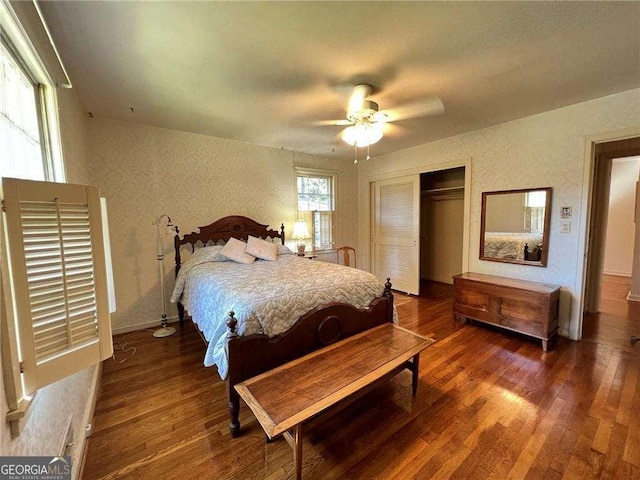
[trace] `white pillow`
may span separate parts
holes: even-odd
[[[248,236],[248,239],[245,252],[246,253],[260,259],[271,261],[276,261],[278,253],[278,248],[275,244],[267,242],[266,241],[252,236]]]
[[[224,256],[238,263],[245,264],[251,264],[255,262],[255,257],[249,254],[245,253],[245,250],[247,245],[243,242],[239,240],[231,237],[222,249],[221,252]]]
[[[195,251],[190,258],[197,257],[206,261],[216,262],[220,262],[229,261],[221,253],[223,246],[213,245],[215,246],[208,246],[201,248],[195,250]]]
[[[293,255],[294,253],[290,248],[285,245],[279,244],[277,246],[278,251],[278,255]]]

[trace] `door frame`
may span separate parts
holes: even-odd
[[[462,271],[465,272],[469,270],[470,223],[471,199],[472,190],[471,179],[472,157],[466,157],[466,158],[431,164],[400,170],[390,172],[367,176],[367,193],[364,206],[367,217],[366,229],[367,241],[361,243],[365,249],[363,257],[366,263],[362,264],[364,268],[371,272],[373,259],[371,258],[372,244],[372,231],[373,211],[371,203],[373,183],[377,181],[384,180],[413,175],[417,175],[455,168],[465,167],[464,194],[463,243]]]
[[[587,265],[589,257],[589,243],[590,219],[593,206],[596,145],[640,136],[640,125],[628,128],[607,132],[585,136],[585,157],[584,164],[581,203],[584,214],[580,214],[579,230],[574,291],[578,293],[577,303],[579,310],[578,315],[572,318],[577,318],[576,331],[569,331],[569,337],[574,340],[582,339],[583,323],[583,314],[585,306],[587,277]]]

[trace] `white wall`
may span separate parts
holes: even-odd
[[[636,195],[636,183],[639,179],[640,167],[640,157],[631,157],[622,159],[614,159],[612,163],[610,196],[609,197],[609,208],[608,212],[603,273],[631,277],[632,269],[635,232],[634,218]]]
[[[452,276],[461,273],[462,263],[463,230],[464,208],[464,202],[462,197],[454,197],[436,200],[431,199],[424,195],[421,199],[421,240],[420,244],[421,252],[420,262],[421,278],[448,284],[453,284]]]
[[[282,222],[290,236],[295,219],[294,208],[294,166],[338,171],[337,207],[338,213],[336,244],[357,244],[357,206],[354,193],[357,187],[357,169],[350,160],[343,161],[201,135],[96,118],[89,121],[89,151],[91,176],[107,199],[116,295],[118,310],[112,317],[113,329],[119,331],[158,325],[161,317],[161,296],[156,258],[156,228],[151,225],[156,216],[167,213],[180,228],[181,234],[189,233],[224,216],[236,214],[248,216],[277,230]],[[165,289],[168,299],[174,286],[172,238],[168,235],[165,239]],[[176,306],[166,303],[169,317],[177,316]]]
[[[640,89],[630,91],[527,117],[503,124],[441,140],[403,151],[374,158],[369,162],[360,162],[358,176],[360,257],[365,268],[369,266],[369,182],[372,177],[390,173],[433,167],[439,164],[471,158],[471,181],[469,186],[471,199],[468,254],[470,271],[558,284],[563,287],[560,324],[560,333],[577,339],[580,313],[579,301],[581,278],[577,278],[578,265],[582,262],[583,252],[579,250],[584,232],[579,232],[586,207],[583,194],[589,188],[584,183],[585,155],[585,138],[592,134],[639,126]],[[544,268],[479,260],[481,192],[553,186],[548,267]],[[559,233],[561,206],[573,206],[572,228],[570,233]]]

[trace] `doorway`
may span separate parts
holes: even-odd
[[[640,239],[635,233],[637,229],[634,218],[637,200],[636,187],[640,171],[640,138],[627,139],[596,144],[594,148],[594,172],[592,188],[593,195],[590,207],[589,247],[587,253],[586,278],[582,336],[583,340],[591,340],[625,349],[631,336],[637,334],[640,327],[637,302],[626,301],[631,287],[635,245]]]
[[[452,277],[462,272],[464,217],[464,209],[465,167],[455,168],[420,174],[421,197],[420,208],[420,275],[421,295],[428,295],[440,291],[443,285],[453,285]]]

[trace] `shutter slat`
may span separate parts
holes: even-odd
[[[67,279],[67,288],[72,288],[85,286],[89,284],[93,285],[93,274],[91,271],[90,273],[81,275],[77,275],[72,278]]]
[[[63,297],[56,297],[58,298],[46,299],[37,303],[32,303],[32,308],[33,318],[40,317],[45,314],[52,314],[60,312],[65,312],[65,302]]]
[[[47,360],[47,358],[60,353],[68,349],[70,343],[63,339],[63,341],[49,342],[45,344],[38,345],[36,349],[36,353],[38,361],[43,362]]]
[[[37,285],[50,282],[57,281],[62,281],[62,272],[58,271],[57,273],[46,274],[34,276],[30,276],[28,279],[29,284],[31,287],[31,284]]]
[[[62,309],[57,311],[53,310],[45,312],[42,312],[38,315],[32,315],[32,322],[34,330],[36,330],[41,327],[48,324],[58,321],[64,321],[66,318],[66,310]]]
[[[69,308],[69,321],[71,321],[79,318],[83,318],[84,316],[93,315],[95,308],[95,301],[90,304],[83,304],[75,306]]]
[[[44,294],[34,295],[30,295],[30,299],[33,306],[34,311],[42,306],[42,307],[54,304],[57,300],[60,304],[64,305],[64,300],[63,296],[60,291],[54,291]]]
[[[59,321],[61,322],[54,323],[44,326],[40,328],[34,332],[34,336],[38,338],[38,340],[45,341],[49,340],[50,338],[57,337],[63,335],[66,339],[67,334],[66,321]]]
[[[98,331],[97,327],[97,323],[94,318],[87,317],[87,319],[72,325],[72,336],[74,337],[74,341],[79,336],[85,335],[88,333],[92,333],[96,336]]]
[[[92,325],[97,327],[97,320],[94,314],[88,314],[74,319],[70,323],[70,328],[72,333],[78,330],[83,328],[88,325]]]

